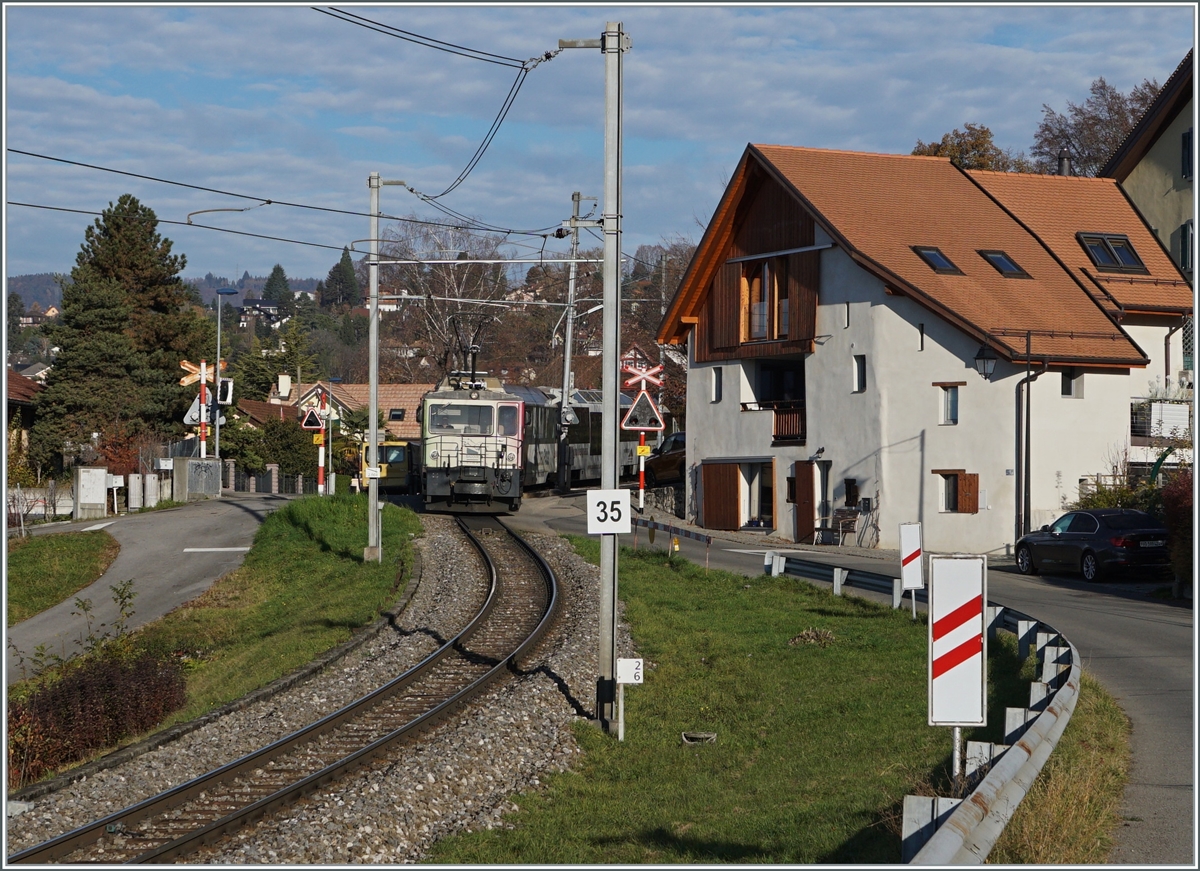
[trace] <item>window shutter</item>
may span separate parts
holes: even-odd
[[[741,263],[726,263],[719,268],[713,282],[709,330],[713,350],[735,348],[739,345],[742,320]]]
[[[960,473],[958,477],[958,513],[978,514],[978,497],[979,491],[978,474]]]

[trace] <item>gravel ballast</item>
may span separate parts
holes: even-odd
[[[419,739],[399,746],[389,755],[316,792],[276,816],[251,825],[180,861],[191,863],[409,863],[419,861],[434,841],[454,832],[502,826],[514,794],[539,786],[544,775],[571,766],[580,753],[569,726],[593,711],[598,641],[599,569],[578,557],[564,540],[553,536],[525,535],[557,574],[562,600],[556,626],[525,663],[521,675],[504,679]],[[473,612],[481,585],[481,562],[450,517],[423,515],[425,535],[415,542],[422,555],[421,583],[396,622],[308,680],[215,719],[173,741],[35,799],[25,812],[8,819],[8,853],[19,851],[177,785],[253,751],[338,708],[402,673],[436,648],[435,638],[457,632]],[[620,624],[618,655],[633,655],[627,627]]]

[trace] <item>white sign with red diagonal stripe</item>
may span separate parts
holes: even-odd
[[[923,568],[921,526],[920,522],[900,524],[901,576],[903,590],[913,590],[920,589],[925,586]]]
[[[986,671],[987,649],[984,615],[986,600],[986,556],[933,556],[930,560],[928,641],[928,723],[932,726],[980,726],[986,724]]]

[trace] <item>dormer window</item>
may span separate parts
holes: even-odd
[[[1077,237],[1097,268],[1106,271],[1137,272],[1142,273],[1147,272],[1127,236],[1114,234],[1078,233]]]
[[[1003,251],[993,250],[980,250],[979,252],[1001,275],[1011,278],[1030,278],[1028,274],[1016,264],[1014,260]]]
[[[936,272],[940,274],[948,274],[963,275],[962,271],[937,247],[929,246],[913,246],[913,251],[917,254]]]

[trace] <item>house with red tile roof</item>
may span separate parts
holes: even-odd
[[[29,432],[33,426],[36,396],[44,389],[44,385],[8,368],[5,373],[6,381],[6,427],[12,427],[15,418],[18,422],[22,449],[28,446]]]
[[[426,393],[436,388],[435,384],[414,384],[380,383],[377,388],[377,404],[384,421],[385,432],[381,432],[381,438],[412,440],[419,439],[421,433],[419,410],[421,400]],[[338,382],[333,383],[321,381],[313,384],[299,385],[298,402],[302,413],[309,408],[319,408],[323,392],[333,421],[338,421],[345,412],[369,407],[370,401],[369,384],[346,384]]]
[[[1112,181],[967,172],[938,157],[874,154],[770,145],[747,146],[659,329],[658,342],[688,347],[688,495],[694,520],[709,528],[765,528],[784,541],[832,540],[837,521],[846,521],[847,540],[866,546],[897,547],[900,523],[920,521],[929,550],[1005,554],[1023,530],[1047,523],[1130,446],[1131,409],[1153,373],[1163,376],[1165,353],[1182,358],[1177,326],[1190,309],[1188,281]]]

